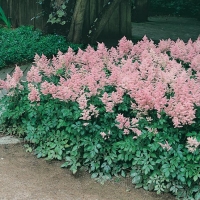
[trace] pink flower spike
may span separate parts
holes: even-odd
[[[31,90],[30,91],[30,93],[28,95],[28,99],[32,102],[39,102],[40,100],[40,96],[38,90],[33,86],[28,88]]]
[[[166,143],[165,144],[159,143],[157,144],[161,144],[160,145],[162,148],[167,150],[168,151],[172,149],[172,147],[167,143],[169,142],[165,141]]]

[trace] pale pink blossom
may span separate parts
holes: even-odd
[[[161,144],[159,145],[165,150],[166,149],[168,151],[172,149],[172,148],[166,140],[164,144],[160,143],[157,144]]]
[[[40,100],[40,95],[38,89],[33,86],[32,84],[29,84],[29,88],[30,92],[28,95],[28,99],[32,102],[39,102]]]
[[[197,151],[195,150],[199,147],[197,146],[200,146],[200,142],[198,142],[196,138],[192,137],[188,137],[187,140],[187,145],[186,146],[189,151],[193,153],[195,151]]]
[[[124,135],[128,135],[130,132],[128,129],[124,129],[123,132]]]
[[[86,120],[90,120],[91,118],[90,111],[88,110],[83,110],[81,114],[83,114],[81,115],[83,116],[78,119]]]
[[[5,81],[1,80],[0,81],[0,89],[6,89],[8,91],[12,89],[16,89],[14,88],[21,90],[23,89],[23,87],[20,82],[22,77],[23,77],[23,71],[16,65],[14,72],[12,75],[12,76],[8,74],[7,75],[6,79]]]
[[[105,139],[107,135],[105,132],[100,132],[100,135],[103,136],[101,137]]]
[[[87,107],[87,99],[85,94],[81,95],[81,96],[77,98],[77,102],[79,103],[79,108],[83,110],[84,109]]]
[[[28,71],[27,76],[26,78],[28,82],[32,82],[39,83],[42,81],[42,75],[41,77],[40,72],[38,68],[39,67],[32,66],[30,70]]]

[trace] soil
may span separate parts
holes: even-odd
[[[171,200],[176,199],[169,194],[158,195],[154,192],[148,192],[142,189],[135,189],[130,179],[113,179],[112,181],[108,181],[103,185],[97,182],[93,179],[90,176],[85,170],[81,169],[75,177],[67,168],[60,168],[62,161],[47,161],[44,159],[37,159],[33,153],[26,152],[26,150],[22,142],[18,144],[12,144],[0,145],[0,199],[3,200]]]
[[[75,177],[68,169],[64,168],[65,169],[60,168],[62,162],[54,161],[49,162],[44,159],[37,159],[33,153],[27,153],[22,142],[18,144],[0,144],[0,200],[70,200],[173,200],[175,198],[169,194],[159,195],[153,192],[148,192],[142,189],[135,189],[130,180],[128,179],[115,179],[111,181],[108,181],[103,185],[90,178],[90,175],[85,170],[81,169]],[[200,22],[194,19],[165,17],[155,17],[149,18],[149,22],[145,23],[133,23],[133,38],[140,39],[145,35],[154,40],[166,39],[170,38],[175,40],[179,38],[183,39],[186,42],[190,37],[195,41],[200,33]]]

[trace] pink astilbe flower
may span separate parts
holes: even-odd
[[[76,95],[74,98],[74,93],[69,87],[61,85],[62,86],[57,86],[56,89],[57,91],[55,96],[54,94],[54,98],[57,98],[64,101],[70,101],[68,100],[76,101],[74,100],[78,97]]]
[[[18,81],[16,80],[8,74],[7,75],[5,85],[5,89],[8,90],[13,89],[11,88],[16,88],[18,83]]]
[[[195,115],[194,103],[195,104],[199,104],[199,84],[197,84],[194,80],[190,79],[184,79],[186,78],[179,76],[181,77],[176,78],[176,82],[174,82],[172,86],[173,86],[174,96],[169,99],[167,107],[164,109],[167,114],[172,117],[172,121],[173,121],[175,127],[178,127],[185,124],[190,124],[194,123]]]
[[[137,135],[132,138],[136,138],[139,137],[142,133],[142,131],[137,128],[136,128],[132,127],[134,128],[129,128],[129,130],[130,130]]]
[[[109,54],[108,50],[105,45],[104,43],[98,43],[97,50],[96,52],[99,58],[103,60],[104,62],[108,62],[107,61],[109,58]]]
[[[20,80],[23,76],[23,72],[20,68],[20,67],[16,65],[15,70],[12,76],[13,80],[14,78],[16,82],[19,82]]]
[[[88,126],[90,124],[88,123],[83,123],[84,126]]]
[[[76,101],[79,103],[79,108],[82,110],[86,108],[87,106],[87,99],[85,94],[81,95],[79,98],[78,97]]]
[[[148,39],[145,35],[141,41],[140,41],[135,45],[133,47],[131,51],[131,55],[135,58],[139,58],[142,53],[146,50],[148,51],[148,50],[152,49],[156,49],[156,47],[152,40],[151,41],[149,40]]]
[[[129,129],[124,129],[123,132],[124,135],[128,135],[130,133]]]
[[[6,81],[1,80],[0,83],[0,89],[6,89],[8,91],[11,89],[18,88],[16,89],[22,90],[23,88],[23,87],[20,82],[20,81],[23,76],[23,72],[17,65],[15,69],[15,70],[12,76],[11,77],[8,73],[7,76]]]
[[[200,54],[197,55],[191,59],[191,62],[190,67],[194,70],[198,72],[200,72]]]
[[[87,109],[83,110],[81,114],[83,114],[81,115],[83,116],[78,119],[86,120],[90,120],[91,119],[90,110],[85,110]]]
[[[112,92],[111,95],[111,99],[114,104],[118,104],[123,102],[123,100],[124,90],[121,88],[117,88],[117,91],[116,92]]]
[[[170,47],[175,43],[170,39],[166,40],[160,40],[159,45],[158,43],[158,47],[159,51],[163,53],[163,52],[167,52],[170,51]]]
[[[123,37],[119,42],[117,49],[118,50],[120,55],[124,55],[123,56],[127,54],[132,50],[133,46],[133,45],[132,41],[126,39],[126,37]]]
[[[26,78],[28,82],[32,82],[39,83],[42,81],[42,75],[41,77],[40,72],[38,68],[39,67],[32,66],[30,70],[28,71],[27,76]]]
[[[124,131],[137,134],[133,137],[138,137],[141,133],[137,125],[137,120],[143,117],[148,117],[148,110],[157,110],[157,116],[161,117],[160,113],[163,111],[172,119],[175,127],[180,127],[186,124],[190,124],[194,122],[196,113],[195,106],[200,106],[200,68],[199,64],[200,44],[200,38],[193,43],[190,39],[187,44],[180,40],[174,42],[170,40],[166,41],[161,41],[157,46],[145,36],[142,41],[134,45],[124,37],[119,42],[119,46],[108,50],[103,43],[99,43],[96,51],[89,45],[85,51],[79,49],[76,55],[70,47],[67,53],[60,52],[52,60],[48,60],[44,55],[40,57],[36,54],[35,59],[35,65],[28,74],[28,81],[39,82],[38,74],[50,77],[56,75],[60,80],[56,85],[51,82],[44,81],[40,84],[40,88],[42,95],[50,94],[54,98],[60,99],[62,101],[73,101],[78,103],[82,113],[81,119],[88,120],[99,115],[98,110],[92,105],[88,105],[92,97],[95,96],[99,98],[105,106],[106,112],[114,112],[117,104],[122,103],[124,95],[129,95],[132,102],[131,109],[137,112],[136,119],[132,119],[119,114],[116,120],[118,128]],[[0,88],[6,87],[10,88],[19,87],[17,79],[8,76],[9,81],[0,81]],[[182,62],[191,62],[191,69],[184,69]],[[108,86],[116,89],[109,92],[104,88]],[[58,72],[61,68],[62,77]],[[179,63],[177,59],[184,61]],[[195,69],[196,74],[192,73]],[[10,86],[6,86],[9,82]]]
[[[110,137],[111,131],[109,130],[107,134],[104,132],[100,132],[100,134],[104,140],[111,138]]]
[[[32,102],[39,102],[40,100],[40,95],[38,89],[33,86],[35,85],[29,84],[28,87],[30,91],[30,93],[28,95],[28,99]]]
[[[98,117],[99,113],[100,112],[96,109],[98,108],[93,105],[91,103],[89,106],[89,110],[91,114],[91,116],[93,116]]]
[[[55,72],[60,69],[66,69],[66,72],[69,68],[70,70],[71,65],[75,60],[75,52],[72,51],[74,50],[70,47],[69,47],[67,52],[64,54],[60,51],[58,52],[57,57],[53,57],[52,62],[53,67],[54,65]]]
[[[187,147],[189,151],[193,153],[195,151],[197,151],[195,150],[199,147],[197,146],[200,146],[200,142],[198,142],[196,138],[192,137],[188,137],[187,139],[187,143],[186,147]]]
[[[159,145],[165,150],[166,149],[168,151],[172,149],[172,148],[166,140],[164,144],[160,143],[157,144],[161,144]]]
[[[124,114],[118,114],[116,118],[116,122],[119,123],[115,125],[120,129],[122,129],[125,135],[130,133],[130,131],[131,131],[137,135],[133,138],[135,138],[141,135],[142,131],[137,128],[138,124],[138,119],[134,118],[133,117],[130,121],[130,118],[127,118],[122,115]]]
[[[36,53],[35,60],[34,58],[36,66],[38,67],[40,71],[44,73],[45,75],[49,77],[54,74],[55,74],[55,70],[53,66],[51,66],[50,61],[51,60],[48,60],[46,56],[42,55],[40,58]]]
[[[113,107],[117,104],[122,103],[123,101],[124,90],[121,88],[117,88],[117,91],[115,92],[111,92],[113,93],[109,94],[105,92],[102,96],[101,101],[105,104],[106,112],[113,112]]]
[[[186,63],[190,63],[193,58],[194,57],[198,54],[199,54],[198,50],[197,49],[199,48],[195,48],[197,43],[193,43],[191,40],[191,39],[187,42],[189,43],[184,43],[182,40],[178,39],[172,46],[171,44],[170,52],[172,57],[178,59],[179,59],[185,62]]]
[[[179,59],[185,61],[187,60],[186,56],[188,52],[187,53],[186,44],[181,40],[179,39],[171,46],[170,51],[170,52],[173,58]]]
[[[95,106],[91,104],[90,103],[89,108],[84,109],[81,114],[83,114],[81,115],[83,116],[78,119],[86,120],[90,120],[92,116],[97,117],[98,117],[99,113],[99,112]]]
[[[101,135],[103,139],[106,139],[107,134],[104,132],[100,132],[100,136]]]
[[[155,128],[145,127],[148,131],[156,135],[158,132],[157,128]]]
[[[110,96],[109,97],[108,93],[105,92],[102,96],[101,101],[105,104],[106,112],[113,112],[113,108],[115,104],[114,105],[114,101],[113,103],[112,100]]]
[[[42,94],[46,95],[51,94],[53,93],[51,92],[52,88],[52,87],[56,86],[52,83],[50,83],[46,81],[45,81],[41,83],[41,90]]]
[[[116,125],[119,129],[128,128],[130,127],[130,119],[123,116],[123,114],[118,114],[116,118],[116,122],[118,122],[118,124]],[[126,123],[126,127],[125,125]]]

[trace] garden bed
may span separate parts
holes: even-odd
[[[114,176],[130,177],[136,188],[143,188],[150,191],[155,191],[159,194],[163,192],[170,192],[179,197],[199,199],[200,192],[199,177],[200,179],[199,152],[200,140],[199,136],[200,104],[199,59],[200,49],[200,39],[186,44],[180,40],[175,42],[170,40],[162,41],[156,46],[144,36],[143,40],[134,45],[125,38],[120,39],[118,48],[107,49],[103,44],[99,44],[96,50],[89,46],[85,51],[79,50],[77,54],[70,48],[66,54],[60,53],[50,61],[44,56],[35,56],[35,64],[27,74],[26,82],[19,81],[23,74],[18,66],[13,75],[0,83],[1,88],[7,89],[9,94],[2,99],[6,109],[2,114],[1,122],[3,130],[9,130],[25,139],[29,144],[28,149],[34,149],[38,158],[45,157],[49,160],[56,159],[65,161],[62,166],[70,169],[73,174],[77,174],[79,168],[83,166],[90,172],[92,177],[98,181],[103,182],[110,179]]]

